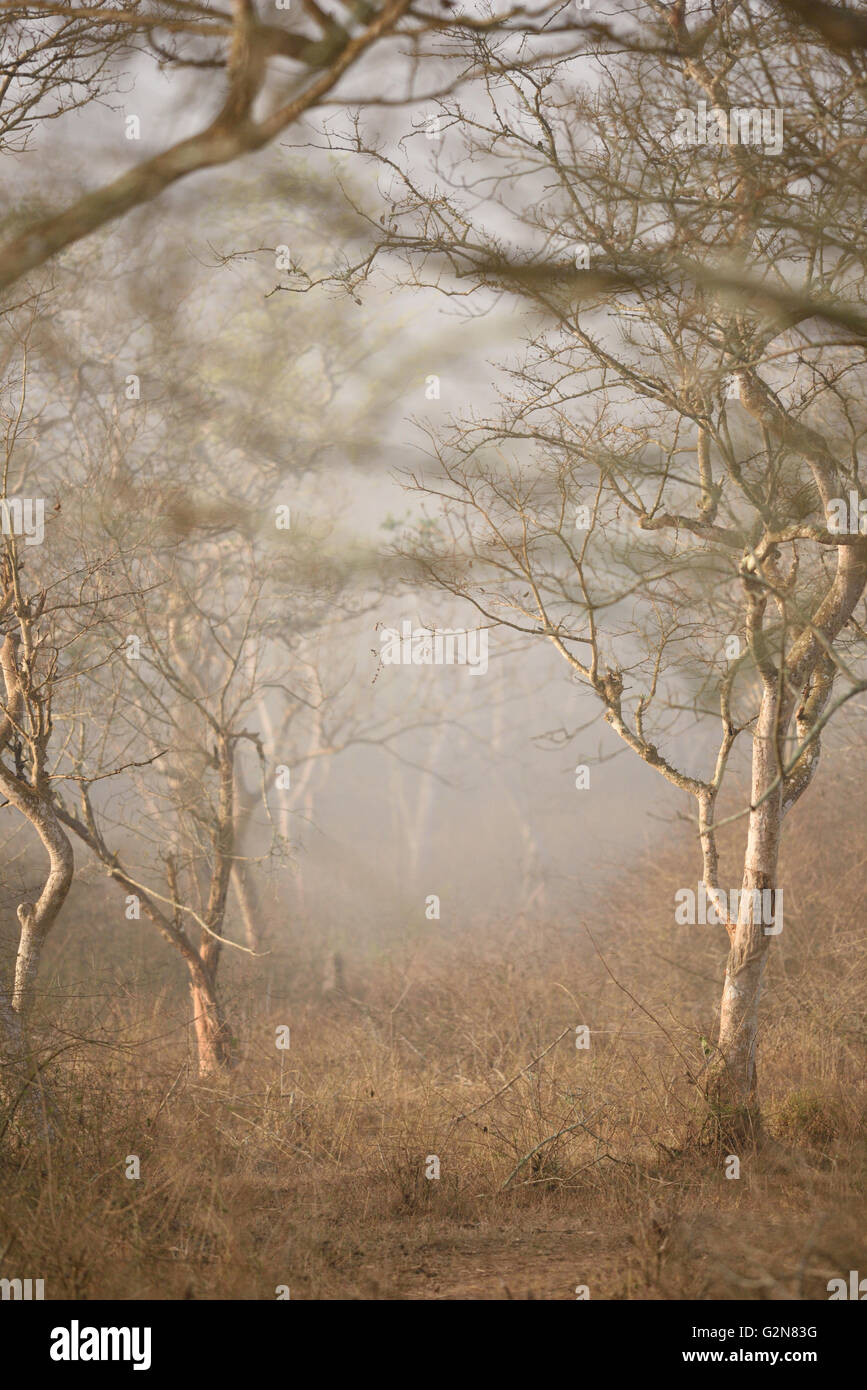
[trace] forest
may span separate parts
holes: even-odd
[[[835,0],[629,0],[0,0],[0,1173],[0,1302],[385,1301],[820,1302],[867,1299],[864,854],[867,577],[865,187],[867,8]]]

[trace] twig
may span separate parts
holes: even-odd
[[[601,1138],[588,1128],[587,1122],[582,1120],[560,1130],[542,1141],[521,1158],[518,1163],[508,1176],[501,1186],[500,1191],[504,1191],[518,1171],[543,1147],[561,1137],[578,1129],[584,1129],[598,1142],[605,1143]],[[606,1151],[596,1162],[605,1157],[613,1157]]]
[[[497,1098],[513,1085],[522,1076],[540,1061],[566,1036],[573,1030],[568,1026],[545,1050],[532,1060],[498,1090],[474,1107],[458,1116],[452,1121],[452,1128],[449,1132],[449,1136],[454,1128],[461,1122],[474,1114]]]

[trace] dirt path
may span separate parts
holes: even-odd
[[[627,1247],[623,1234],[584,1230],[564,1224],[562,1228],[537,1228],[518,1235],[508,1227],[462,1228],[434,1236],[426,1242],[388,1241],[388,1247],[365,1259],[357,1273],[362,1297],[425,1300],[575,1300],[577,1285],[588,1285],[592,1298],[595,1288],[611,1298],[614,1286],[625,1286]]]

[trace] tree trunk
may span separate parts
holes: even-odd
[[[74,872],[74,858],[70,842],[58,818],[44,771],[46,734],[35,758],[31,785],[0,762],[0,790],[37,833],[48,855],[49,870],[38,900],[20,904],[17,910],[20,932],[12,1007],[15,1012],[26,1016],[32,1006],[43,944],[61,909],[71,886]],[[21,640],[17,633],[9,632],[0,648],[0,662],[6,693],[6,708],[0,719],[0,751],[7,745],[27,705],[18,665]]]
[[[234,1059],[229,1032],[225,1022],[215,985],[208,970],[199,961],[187,959],[190,976],[190,987],[197,1047],[198,1073],[201,1078],[211,1077],[224,1071],[233,1064]]]
[[[16,1103],[20,1089],[26,1074],[26,1050],[21,1017],[11,1008],[11,998],[8,992],[0,987],[0,1109],[0,1128],[5,1118],[2,1111],[7,1111]]]
[[[51,867],[37,903],[21,903],[17,910],[20,927],[19,947],[16,961],[13,1006],[16,1012],[27,1014],[33,1005],[37,976],[44,942],[64,903],[73,880],[74,860],[71,845],[49,803],[40,803],[33,796],[26,813],[48,852]]]
[[[12,1008],[10,993],[0,988],[0,1147],[13,1135],[32,1140],[37,1137],[48,1141],[53,1137],[56,1108],[52,1095],[46,1086],[30,1047],[28,1032],[21,1015]]]
[[[212,1076],[231,1066],[234,1059],[230,1036],[217,995],[216,983],[222,943],[220,937],[225,918],[226,903],[235,851],[234,820],[234,742],[222,732],[218,738],[216,751],[220,780],[219,812],[213,833],[214,856],[207,904],[198,955],[188,957],[198,1052],[199,1073],[201,1077]]]
[[[739,909],[728,960],[720,1013],[719,1056],[711,1075],[708,1091],[722,1132],[733,1140],[756,1135],[758,1128],[756,1052],[759,1005],[770,943],[778,928],[762,909],[771,903],[773,917],[778,915],[776,877],[782,826],[782,786],[770,790],[778,776],[777,746],[780,710],[777,693],[766,688],[754,736],[751,807]]]
[[[261,909],[257,891],[248,867],[236,861],[233,865],[231,881],[239,908],[247,945],[253,951],[259,951],[261,943]]]

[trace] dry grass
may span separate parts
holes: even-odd
[[[673,890],[696,879],[689,843],[671,842],[668,853],[617,877],[587,920],[448,929],[431,922],[347,959],[348,996],[322,997],[314,983],[323,952],[315,941],[296,941],[291,955],[270,961],[273,1007],[262,1013],[263,986],[234,966],[232,1010],[243,1060],[226,1081],[202,1085],[190,1077],[181,995],[160,993],[156,1008],[145,1013],[143,980],[90,1004],[72,989],[64,1026],[82,1039],[52,1065],[62,1123],[55,1143],[8,1148],[0,1160],[0,1247],[7,1276],[44,1277],[53,1298],[273,1298],[278,1285],[290,1285],[292,1298],[574,1298],[577,1285],[588,1285],[593,1299],[825,1298],[828,1279],[864,1268],[865,1074],[864,980],[867,942],[858,910],[867,882],[860,852],[844,853],[845,883],[836,860],[816,852],[816,823],[795,825],[784,876],[787,918],[770,967],[759,1062],[768,1138],[757,1153],[743,1155],[739,1179],[725,1178],[726,1156],[700,1143],[706,1112],[695,1084],[705,1058],[699,1036],[712,1031],[725,955],[722,929],[673,926]],[[835,844],[853,820],[852,801],[838,813],[820,801],[821,844]],[[292,1047],[282,1055],[274,1045],[276,1026],[292,1027]],[[590,1025],[591,1049],[575,1049],[575,1024]],[[141,1158],[141,1180],[125,1177],[127,1154]],[[424,1176],[430,1155],[440,1158],[439,1180]]]

